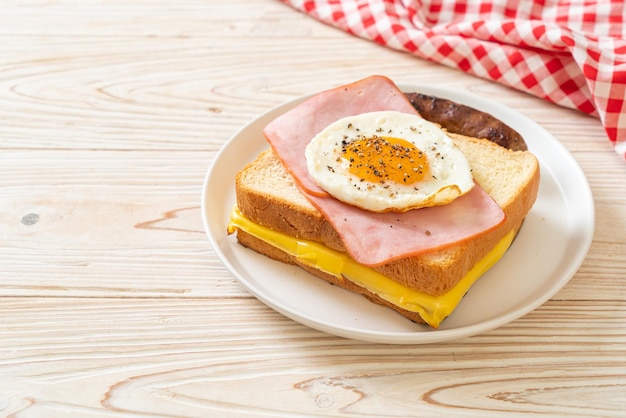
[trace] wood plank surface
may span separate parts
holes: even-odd
[[[626,165],[613,151],[598,120],[487,81],[356,38],[322,24],[274,0],[94,1],[3,1],[0,20],[0,417],[155,417],[440,416],[487,417],[522,416],[622,417],[626,400]],[[546,128],[573,154],[589,180],[596,205],[596,230],[589,254],[571,281],[547,303],[522,318],[490,332],[456,341],[426,345],[391,345],[360,342],[318,332],[284,317],[252,297],[221,263],[204,233],[200,207],[203,178],[221,146],[248,121],[282,102],[373,74],[385,74],[399,83],[432,84],[477,95],[516,110]]]

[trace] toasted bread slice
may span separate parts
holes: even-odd
[[[475,179],[483,188],[502,208],[507,220],[498,228],[486,234],[452,247],[424,255],[395,260],[374,269],[389,278],[411,289],[435,296],[444,294],[450,290],[511,231],[517,232],[536,199],[540,177],[538,161],[529,151],[512,151],[486,140],[472,138],[455,134],[449,134],[468,159]],[[332,249],[346,251],[336,231],[299,191],[293,179],[271,150],[266,150],[239,172],[236,178],[237,205],[242,214],[252,222],[296,238],[319,242]],[[342,280],[334,276],[301,264],[297,259],[239,229],[237,237],[241,244],[269,257],[280,261],[299,265],[319,277],[340,286],[364,295],[374,302],[391,307],[403,315],[417,322],[423,322],[418,314],[398,307],[348,280]]]

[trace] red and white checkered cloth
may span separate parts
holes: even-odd
[[[603,124],[608,137],[618,154],[626,160],[626,4],[624,0],[523,0],[516,2],[499,0],[281,0],[296,9],[356,36],[497,82],[535,95],[563,106],[576,109],[599,118]]]

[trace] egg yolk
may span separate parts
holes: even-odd
[[[350,163],[349,172],[363,181],[380,183],[391,182],[409,185],[422,181],[430,172],[428,161],[424,152],[419,149],[412,143],[403,139],[392,137],[374,136],[360,138],[352,142],[344,142],[342,151],[343,157]]]

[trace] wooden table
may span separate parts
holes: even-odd
[[[462,416],[499,417],[511,415],[625,416],[626,391],[626,164],[614,153],[598,120],[504,87],[349,36],[271,0],[102,1],[7,1],[2,3],[0,29],[0,415],[13,417],[208,416]],[[269,108],[290,99],[374,74],[386,74],[397,82],[441,85],[497,101],[535,120],[565,145],[585,171],[595,198],[597,221],[594,239],[585,262],[570,282],[547,303],[525,316],[495,330],[461,340],[429,345],[386,345],[349,340],[310,329],[280,315],[251,296],[220,263],[202,228],[200,197],[204,176],[217,151],[241,126]]]

